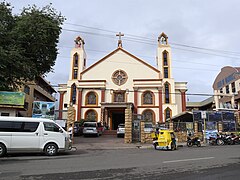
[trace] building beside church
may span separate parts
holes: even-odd
[[[217,76],[213,84],[214,95],[214,99],[216,107],[216,110],[226,109],[233,110],[239,110],[240,104],[240,67],[236,67],[226,66],[221,69],[221,71]]]
[[[56,98],[55,100],[54,94],[57,93],[53,87],[51,85],[44,77],[40,76],[39,76],[33,81],[25,82],[24,86],[20,86],[18,91],[14,92],[0,92],[0,116],[11,116],[28,117],[32,117],[33,113],[33,110],[34,102],[38,101],[55,103]]]
[[[75,120],[85,119],[94,120],[100,122],[113,130],[117,129],[118,124],[125,122],[125,109],[130,106],[134,114],[139,114],[143,115],[145,121],[156,123],[162,123],[173,116],[186,110],[186,100],[185,93],[187,90],[187,82],[175,82],[172,74],[171,48],[168,42],[168,37],[162,32],[158,38],[156,64],[156,68],[130,53],[122,47],[121,33],[119,33],[118,47],[101,59],[89,67],[86,67],[86,53],[84,49],[85,42],[81,37],[77,37],[75,41],[75,48],[72,49],[70,62],[71,66],[69,74],[69,79],[67,84],[59,84],[59,90],[60,95],[59,104],[59,119],[67,119],[66,114],[61,113],[71,105],[75,108],[76,112]]]

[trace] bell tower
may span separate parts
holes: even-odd
[[[171,52],[171,48],[169,44],[168,43],[168,38],[166,34],[162,32],[159,36],[158,39],[157,58],[157,67],[160,72],[161,72],[162,82],[163,91],[162,92],[163,115],[163,117],[165,120],[172,117],[172,113],[175,113],[176,106],[175,89],[175,82],[172,76],[172,69]]]
[[[157,59],[157,63],[158,71],[159,69],[162,73],[162,78],[167,79],[171,79],[172,77],[171,64],[172,66],[171,59],[171,48],[168,43],[168,38],[166,34],[162,32],[159,36],[158,39]]]
[[[86,69],[86,54],[84,49],[84,45],[85,43],[83,39],[79,36],[74,40],[75,44],[75,47],[72,49],[71,54],[71,63],[70,69],[69,80],[78,80],[82,77],[80,77],[80,73],[85,69]]]

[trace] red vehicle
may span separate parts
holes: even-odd
[[[99,132],[99,133],[101,136],[104,131],[105,130],[103,125],[99,122],[97,124],[97,128]]]

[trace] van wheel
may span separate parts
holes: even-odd
[[[50,143],[51,144],[47,144],[45,147],[45,150],[44,151],[47,156],[55,156],[57,154],[58,150],[58,148],[56,144]]]
[[[6,152],[6,148],[5,145],[1,144],[0,145],[0,157],[1,157],[5,156]]]

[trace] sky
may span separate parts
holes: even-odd
[[[145,61],[156,68],[157,37],[163,32],[167,34],[169,43],[172,49],[172,70],[175,81],[180,82],[188,82],[187,101],[200,101],[209,97],[213,92],[212,85],[216,77],[224,66],[240,67],[240,53],[239,49],[240,45],[240,25],[239,21],[240,13],[240,0],[178,0],[153,0],[149,1],[143,0],[74,0],[63,1],[57,0],[23,0],[19,1],[15,0],[8,0],[14,8],[12,13],[19,14],[23,8],[34,4],[41,8],[51,3],[56,10],[66,17],[58,46],[58,55],[53,73],[49,73],[46,78],[52,85],[56,86],[59,84],[67,83],[70,67],[70,52],[74,45],[74,39],[80,35],[85,41],[85,48],[87,55],[87,65],[88,67],[117,48],[118,37],[116,37],[116,33],[121,32],[125,34],[122,40],[124,49]],[[195,95],[197,94],[207,94],[205,95]]]

